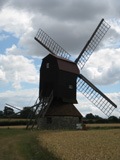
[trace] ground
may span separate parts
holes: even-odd
[[[63,160],[98,160],[119,160],[120,156],[120,124],[112,125],[114,124],[109,124],[109,128],[108,129],[108,125],[91,125],[87,126],[89,130],[79,131],[81,130],[73,131],[52,131],[54,130],[48,131],[42,131],[38,130],[30,131],[32,130],[27,130],[22,125],[19,129],[18,125],[17,128],[15,126],[13,127],[0,128],[0,147],[1,145],[0,154],[0,160],[40,160],[38,159],[47,160],[54,160],[54,159],[58,160],[62,159]]]

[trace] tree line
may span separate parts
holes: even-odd
[[[88,115],[87,113],[85,117],[83,117],[84,124],[85,123],[120,123],[120,116],[119,118],[115,116],[111,116],[107,118],[103,118],[97,115],[93,115],[92,113],[88,113]]]
[[[30,107],[25,107],[18,112],[15,113],[14,109],[10,107],[5,106],[3,112],[1,109],[0,114],[0,118],[10,118],[8,117],[13,118],[29,118],[30,115],[33,115],[34,117],[34,109]]]
[[[25,107],[19,112],[15,113],[14,109],[10,107],[5,106],[3,111],[0,111],[0,118],[9,118],[7,117],[16,118],[25,118],[23,119],[29,118],[32,114],[33,118],[34,116],[35,118],[34,109],[30,107]],[[87,113],[85,117],[82,118],[84,119],[82,119],[84,123],[120,123],[120,116],[119,118],[115,116],[111,116],[107,118],[103,118],[97,115],[93,115],[92,113]]]

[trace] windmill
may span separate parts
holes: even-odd
[[[51,53],[47,55],[47,56],[43,59],[40,71],[40,79],[39,98],[37,103],[33,106],[35,107],[36,119],[37,123],[42,117],[48,116],[48,124],[52,124],[51,116],[55,114],[61,116],[65,116],[65,114],[71,116],[72,112],[74,117],[75,116],[82,117],[82,115],[75,109],[73,103],[77,103],[76,96],[76,90],[80,91],[85,97],[89,100],[106,115],[109,117],[115,108],[117,108],[116,104],[115,104],[104,94],[87,79],[80,72],[100,42],[110,27],[110,26],[103,18],[98,25],[94,32],[82,50],[79,55],[73,63],[70,59],[70,54],[66,51],[60,46],[48,35],[41,29],[39,29],[36,35],[35,40],[39,43]],[[32,120],[32,118],[30,118],[30,123]],[[28,123],[27,127],[28,129],[29,125]],[[45,126],[45,121],[43,123]],[[34,124],[31,126],[34,127]],[[56,118],[55,121],[57,121]]]

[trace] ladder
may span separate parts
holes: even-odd
[[[37,128],[38,130],[38,126],[37,121],[40,117],[41,118],[45,117],[45,115],[53,99],[53,92],[52,90],[49,96],[50,97],[42,97],[41,95],[39,103],[37,103],[34,105],[35,109],[33,114],[31,116],[30,114],[29,120],[27,124],[26,129],[33,129],[37,123],[36,129]],[[35,115],[35,120],[34,118]]]

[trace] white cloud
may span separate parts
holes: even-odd
[[[39,78],[38,72],[34,65],[33,60],[28,59],[22,56],[8,55],[0,55],[0,66],[2,67],[2,71],[3,75],[6,75],[3,77],[7,82],[11,82],[14,88],[21,88],[21,84],[22,82],[33,83],[38,83],[38,78],[39,80],[38,76]]]
[[[22,52],[21,51],[14,43],[10,48],[6,48],[6,52],[5,50],[6,54],[12,54],[10,55],[14,54],[18,55]]]
[[[5,81],[6,77],[5,72],[4,73],[3,68],[4,67],[0,66],[0,81]]]
[[[26,89],[14,91],[11,91],[9,90],[5,92],[2,92],[0,95],[0,111],[2,108],[2,111],[6,103],[10,104],[11,105],[20,107],[21,109],[26,106],[30,106],[34,105],[34,104],[38,97],[38,88],[33,88],[31,89]]]
[[[89,60],[86,64],[84,69],[83,69],[82,73],[86,75],[86,78],[87,76],[89,80],[96,84],[102,85],[106,85],[120,82],[120,49],[112,49],[106,48],[108,49],[103,49],[96,52],[91,56]]]
[[[20,37],[23,33],[28,31],[32,29],[31,28],[32,23],[31,25],[32,14],[29,13],[29,15],[25,10],[24,12],[20,10],[19,11],[14,8],[10,7],[4,7],[6,8],[2,8],[2,10],[0,12],[0,29],[5,31],[7,32],[14,33],[15,36]]]
[[[111,26],[111,28],[120,34],[120,19],[114,18],[113,18],[109,20],[109,22]]]

